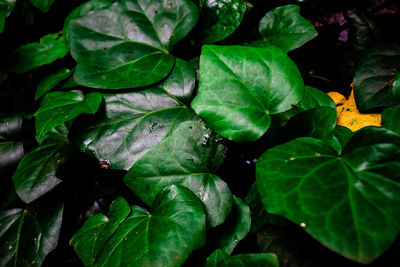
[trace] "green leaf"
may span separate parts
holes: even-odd
[[[76,91],[64,92],[54,92],[46,94],[41,103],[41,106],[36,114],[36,134],[38,139],[42,139],[49,131],[58,125],[73,119],[83,113],[94,114],[98,109],[102,100],[102,94],[95,92],[89,93],[85,97],[81,91],[75,90]]]
[[[213,43],[224,39],[234,33],[241,23],[246,11],[246,6],[243,0],[217,0],[215,1],[204,1],[201,11],[199,24],[200,28],[201,39],[203,43]]]
[[[400,70],[400,45],[392,43],[389,43],[384,45],[378,45],[366,52],[362,58],[354,77],[354,95],[357,106],[360,111],[365,111],[376,108],[383,107],[387,107],[395,105],[396,101],[393,95],[397,94],[393,85],[397,74]]]
[[[157,144],[135,163],[124,178],[124,182],[147,204],[151,204],[159,191],[163,188],[172,184],[177,184],[182,185],[188,188],[198,197],[204,202],[207,214],[207,220],[209,225],[213,227],[223,223],[231,210],[232,204],[232,195],[226,183],[217,176],[213,174],[223,161],[226,152],[226,148],[220,141],[221,138],[205,127],[202,123],[194,121],[189,121],[181,124],[174,133]]]
[[[56,60],[64,57],[68,53],[68,49],[64,41],[64,39],[61,33],[55,33],[53,34],[49,34],[40,39],[40,43],[30,43],[21,46],[15,50],[12,54],[8,64],[9,66],[7,70],[11,72],[21,73],[26,72],[43,65],[51,63]]]
[[[383,127],[392,131],[395,132],[400,135],[400,105],[399,105],[388,108],[386,108],[382,113],[382,125]]]
[[[256,176],[257,186],[266,210],[274,214],[282,215],[301,226],[313,237],[330,249],[348,258],[363,263],[369,263],[383,253],[395,239],[400,230],[400,211],[396,208],[400,203],[400,185],[399,181],[400,155],[400,137],[394,133],[383,128],[375,127],[365,127],[355,133],[345,147],[340,155],[326,143],[320,140],[312,138],[300,138],[268,150],[261,156],[256,166]]]
[[[214,46],[208,45],[203,47],[200,62],[200,77],[198,94],[192,102],[192,106],[196,113],[206,121],[208,126],[224,137],[238,142],[253,141],[261,137],[269,128],[271,121],[270,114],[277,114],[290,109],[301,100],[304,90],[304,85],[299,71],[290,58],[279,49],[271,46],[266,48],[257,48],[237,46]]]
[[[400,103],[400,73],[398,73],[394,79],[392,87],[392,91],[393,97],[397,103]]]
[[[20,199],[26,203],[29,203],[35,200],[51,190],[62,181],[56,177],[57,168],[66,161],[72,152],[73,148],[66,139],[59,136],[51,135],[43,141],[38,148],[34,149],[23,158],[12,178],[14,183],[15,188]]]
[[[22,117],[17,115],[5,114],[0,114],[0,171],[4,172],[7,169],[16,165],[23,156],[24,152],[23,146],[21,142],[17,141],[19,137],[21,129],[22,121]]]
[[[30,209],[26,210],[18,209],[13,209],[0,212],[0,266],[26,266],[39,267],[42,263],[44,259],[50,252],[56,248],[58,240],[61,225],[63,209],[63,205],[58,205],[54,207],[50,204],[46,204],[46,214],[37,209]]]
[[[4,29],[5,21],[6,18],[10,15],[14,8],[16,1],[17,0],[0,0],[0,33],[2,33]]]
[[[311,23],[300,15],[300,8],[296,5],[287,5],[285,6],[277,7],[266,14],[261,20],[259,26],[259,31],[264,40],[266,45],[273,45],[280,48],[285,52],[293,50],[301,46],[305,43],[316,37],[318,33]]]
[[[248,254],[241,254],[233,256],[230,256],[222,250],[218,249],[213,252],[207,259],[203,266],[206,267],[244,267],[248,266],[257,267],[279,267],[278,259],[275,254],[270,253]]]
[[[85,223],[73,237],[70,241],[70,245],[74,246],[75,251],[85,266],[93,266],[94,261],[96,256],[105,244],[107,240],[118,228],[121,223],[127,218],[131,211],[129,204],[121,196],[111,203],[109,210],[109,216],[107,217],[102,214],[92,214]]]
[[[108,89],[119,89],[145,86],[153,84],[166,77],[174,65],[174,57],[168,53],[175,45],[179,41],[191,31],[197,21],[198,15],[197,6],[190,0],[179,0],[175,1],[163,0],[150,0],[145,3],[138,0],[123,0],[107,8],[93,11],[77,19],[71,20],[70,27],[71,51],[72,55],[78,63],[75,74],[75,79],[79,84],[90,87]]]
[[[188,189],[180,186],[171,186],[162,190],[153,203],[151,213],[141,207],[133,206],[131,213],[119,226],[100,249],[93,266],[179,266],[184,262],[191,252],[205,244],[205,238],[206,218],[202,202]],[[85,224],[83,228],[91,226]],[[84,253],[91,253],[91,251],[87,251]],[[83,238],[81,242],[86,242]]]
[[[47,92],[51,90],[56,86],[62,81],[66,79],[72,74],[71,70],[70,70],[66,68],[62,68],[52,73],[41,80],[37,87],[35,95],[35,100],[37,100],[42,96],[46,94]]]
[[[55,1],[56,0],[30,0],[31,3],[42,12],[45,13],[47,13],[52,5]]]
[[[170,134],[182,122],[196,119],[195,113],[171,94],[176,93],[184,99],[189,96],[187,82],[179,79],[187,74],[180,76],[178,70],[172,72],[178,74],[175,76],[171,75],[167,80],[157,86],[140,91],[134,91],[125,93],[111,94],[103,93],[104,101],[104,105],[95,117],[87,120],[82,120],[76,123],[71,131],[71,138],[83,151],[96,157],[101,161],[107,161],[112,169],[120,169],[129,170],[135,162],[139,159],[151,148],[166,136]],[[178,89],[177,84],[184,85],[184,88]]]
[[[341,152],[351,138],[353,134],[353,133],[349,128],[342,126],[337,125],[334,130],[333,133],[333,138],[329,140],[327,140],[335,150],[339,153],[341,153]]]
[[[305,89],[304,94],[302,99],[297,106],[301,109],[304,110],[308,110],[313,108],[322,106],[331,107],[336,109],[336,106],[333,100],[325,93],[320,90],[317,89],[309,86],[305,86]]]

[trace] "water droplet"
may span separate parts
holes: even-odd
[[[300,226],[303,228],[307,227],[305,226],[307,225],[303,222],[299,224],[301,225]]]
[[[204,135],[203,136],[203,140],[202,138],[201,145],[204,147],[210,147],[210,134],[206,134]]]

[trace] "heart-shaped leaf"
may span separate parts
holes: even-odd
[[[56,248],[58,240],[61,225],[63,209],[63,205],[52,205],[48,203],[45,208],[46,213],[41,212],[39,208],[26,210],[18,209],[13,209],[0,212],[0,266],[25,266],[40,267],[44,259],[50,252]]]
[[[11,56],[8,65],[7,71],[12,72],[21,73],[26,72],[43,65],[51,63],[56,60],[64,57],[68,53],[68,49],[66,45],[63,37],[61,33],[56,33],[52,34],[49,34],[41,38],[39,43],[30,43],[21,46],[14,51]]]
[[[16,165],[23,156],[24,155],[24,151],[22,143],[17,140],[20,134],[22,122],[22,117],[17,115],[5,114],[0,114],[0,171],[3,171],[8,168]]]
[[[347,144],[340,155],[325,142],[312,138],[300,138],[266,151],[257,162],[256,171],[257,186],[264,205],[268,212],[282,215],[300,225],[310,234],[324,245],[348,258],[363,263],[371,262],[385,251],[395,239],[400,230],[400,211],[396,208],[400,203],[400,186],[398,169],[400,168],[400,137],[394,133],[383,128],[373,127],[366,127],[356,132]]]
[[[383,127],[393,131],[400,135],[400,105],[399,105],[388,108],[386,108],[382,113],[382,121]]]
[[[117,89],[139,87],[154,84],[167,76],[174,64],[174,57],[168,53],[194,26],[198,17],[198,7],[190,0],[178,0],[174,1],[164,0],[152,0],[144,2],[139,0],[123,0],[107,8],[93,11],[70,22],[70,42],[72,55],[78,63],[75,74],[75,79],[79,84],[90,87],[108,89]]]
[[[316,37],[318,33],[311,23],[300,15],[300,8],[296,5],[288,5],[284,6],[281,6],[274,9],[267,13],[261,20],[259,26],[259,31],[266,45],[273,45],[280,48],[285,52],[293,50],[301,46],[305,43]]]
[[[203,43],[213,43],[224,39],[232,34],[239,26],[245,14],[246,10],[246,6],[243,0],[217,0],[215,1],[204,1],[202,7],[199,21],[201,38]]]
[[[192,92],[194,80],[187,79],[187,73],[184,66],[177,62],[176,68],[165,82],[154,87],[140,91],[134,91],[125,93],[111,94],[103,94],[104,100],[104,105],[100,110],[96,117],[81,121],[76,123],[71,131],[71,138],[83,151],[95,156],[101,161],[107,161],[113,169],[123,169],[127,170],[151,148],[157,143],[172,132],[181,122],[196,119],[195,113],[180,101],[172,94],[176,93],[181,99],[188,99]]]
[[[235,46],[214,46],[208,45],[203,47],[200,62],[200,77],[198,94],[192,102],[192,106],[198,115],[203,118],[212,129],[223,136],[238,142],[253,141],[261,137],[269,128],[271,121],[270,114],[277,114],[290,109],[301,100],[304,90],[304,85],[299,71],[290,58],[279,49],[272,46],[265,48],[258,48]]]
[[[16,1],[17,0],[0,0],[0,33],[2,33],[4,29],[5,21],[6,18],[10,15],[14,8]]]
[[[50,74],[40,81],[40,82],[37,87],[35,95],[35,100],[37,100],[42,96],[46,94],[47,92],[51,90],[56,86],[62,81],[66,79],[70,76],[72,75],[72,71],[66,68],[62,68]]]
[[[56,0],[30,0],[31,3],[42,12],[45,13],[47,13],[52,5],[55,1]]]
[[[102,94],[95,92],[89,93],[85,97],[81,91],[75,90],[77,91],[63,92],[56,92],[48,93],[43,99],[40,107],[36,114],[36,135],[39,140],[43,138],[49,131],[58,125],[73,119],[83,113],[94,114],[98,109],[102,100]]]
[[[222,250],[218,249],[213,252],[207,259],[203,266],[206,267],[220,267],[241,266],[264,267],[279,267],[278,259],[275,254],[270,253],[248,254],[241,254],[233,256],[230,256]]]
[[[93,265],[96,266],[180,266],[186,259],[192,251],[204,245],[205,239],[206,218],[202,202],[189,190],[185,187],[173,185],[162,190],[153,203],[151,213],[141,207],[133,206],[130,215],[118,225],[115,231],[106,241],[104,245],[100,247]],[[82,235],[74,237],[72,242],[78,242],[83,245],[86,242],[93,244],[92,240],[87,240],[84,233],[85,229],[92,232],[96,224],[92,220],[87,221],[80,231]],[[79,251],[78,255],[86,254],[88,255],[92,253],[91,247],[85,245],[79,248],[89,251]],[[107,220],[106,217],[101,220]]]
[[[172,184],[180,184],[190,189],[204,202],[206,209],[208,222],[212,227],[220,224],[224,222],[230,211],[232,206],[232,195],[226,183],[217,176],[213,174],[223,161],[226,151],[226,147],[219,141],[222,139],[205,127],[202,123],[194,121],[190,121],[181,124],[173,134],[160,142],[132,166],[128,174],[124,177],[124,181],[132,191],[134,191],[146,204],[151,204],[160,190],[165,187]]]

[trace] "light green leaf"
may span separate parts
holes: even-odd
[[[172,135],[159,142],[134,164],[130,170],[124,178],[124,182],[147,204],[151,204],[159,191],[163,188],[172,184],[177,184],[182,185],[188,188],[198,197],[204,202],[207,214],[208,224],[212,227],[216,226],[224,222],[231,210],[232,204],[232,195],[226,183],[217,176],[213,174],[223,161],[226,152],[226,148],[220,141],[220,137],[213,133],[208,129],[202,123],[194,121],[189,121],[181,124]]]
[[[64,39],[61,33],[56,33],[52,34],[49,34],[40,39],[40,43],[31,43],[21,46],[15,50],[12,54],[8,64],[8,71],[11,72],[21,73],[26,72],[43,65],[51,63],[56,60],[64,57],[68,53],[68,49],[64,41]]]
[[[62,81],[66,79],[72,74],[71,70],[70,70],[66,68],[62,68],[50,74],[40,81],[37,87],[35,95],[35,100],[37,100],[42,96],[46,94],[47,92],[51,90],[56,86]]]
[[[43,99],[40,107],[36,114],[36,134],[38,139],[42,139],[49,131],[58,125],[73,119],[83,113],[94,114],[98,109],[102,100],[101,94],[96,92],[89,93],[88,95],[84,96],[82,92],[75,90],[77,91],[63,92],[56,92],[48,93]]]
[[[16,1],[17,0],[0,0],[0,33],[2,33],[4,29],[5,23],[5,19],[10,15],[14,8]]]
[[[325,106],[329,107],[336,108],[336,106],[333,100],[325,93],[320,90],[317,89],[309,86],[305,86],[304,96],[303,97],[301,101],[299,102],[298,107],[303,110],[308,110],[317,107],[321,106]]]
[[[90,87],[108,89],[119,89],[145,86],[153,84],[166,77],[174,65],[174,57],[168,53],[194,26],[198,17],[198,7],[190,0],[179,0],[175,1],[163,0],[152,0],[145,2],[138,0],[123,0],[107,8],[92,11],[85,15],[70,22],[70,42],[72,55],[78,63],[75,74],[75,79],[79,84]]]
[[[47,13],[52,5],[55,1],[56,0],[30,0],[31,3],[42,12],[45,13]]]
[[[279,267],[278,259],[275,254],[270,253],[248,254],[241,254],[233,256],[230,256],[222,250],[218,249],[213,252],[207,259],[203,266],[206,267],[245,267],[249,266],[254,267]]]
[[[304,85],[299,71],[290,58],[279,49],[274,47],[258,48],[235,46],[214,46],[208,45],[203,47],[200,62],[199,92],[192,102],[192,106],[196,113],[206,121],[207,125],[221,135],[229,139],[240,142],[258,140],[268,129],[271,122],[270,114],[277,114],[290,109],[302,99],[304,91]]]
[[[344,148],[340,155],[325,142],[312,138],[300,138],[268,150],[261,156],[256,166],[256,174],[257,186],[266,210],[274,214],[282,215],[301,226],[311,235],[328,248],[348,258],[363,263],[369,263],[383,253],[395,239],[400,230],[400,212],[397,208],[400,203],[400,185],[399,181],[400,155],[400,137],[396,134],[383,128],[375,127],[366,127],[356,132]]]
[[[316,30],[311,23],[300,15],[300,8],[296,5],[287,5],[278,7],[267,13],[260,21],[259,30],[261,35],[264,39],[265,45],[273,45],[280,48],[285,52],[293,50],[301,46],[305,43],[316,37],[318,34]]]

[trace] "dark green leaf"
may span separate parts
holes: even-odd
[[[396,104],[396,101],[393,95],[393,83],[397,74],[400,70],[400,46],[389,42],[389,44],[377,46],[367,51],[363,57],[353,80],[354,86],[354,94],[357,106],[360,111],[365,111],[375,108],[392,106]]]
[[[172,135],[158,143],[134,164],[123,180],[133,192],[134,191],[146,204],[151,204],[159,191],[163,188],[172,184],[179,184],[188,188],[205,203],[207,218],[209,225],[213,227],[224,222],[230,211],[232,206],[232,195],[226,183],[217,176],[213,174],[223,161],[226,152],[226,148],[220,141],[220,137],[205,127],[202,123],[194,121],[190,121],[181,124]]]
[[[48,93],[43,99],[40,107],[36,114],[36,134],[38,139],[42,139],[49,131],[58,125],[73,119],[83,113],[94,114],[98,109],[102,100],[102,94],[95,92],[90,93],[84,97],[83,92],[75,90],[77,91],[63,92],[56,92]]]
[[[259,27],[260,34],[264,39],[266,45],[273,45],[280,48],[285,52],[288,52],[301,46],[305,43],[316,37],[318,33],[311,23],[300,15],[300,8],[296,5],[288,5],[284,6],[278,7],[269,12],[261,19]]]
[[[213,252],[207,259],[203,266],[206,267],[245,267],[249,266],[254,267],[279,267],[278,259],[275,254],[270,253],[248,254],[241,254],[233,256],[230,256],[222,250],[218,249]]]
[[[119,226],[128,216],[131,211],[129,204],[121,197],[119,197],[110,204],[108,219],[104,214],[92,214],[85,223],[73,237],[70,241],[70,245],[72,245],[85,266],[93,266],[94,261],[101,248],[104,246],[108,238],[117,230]]]
[[[303,227],[310,234],[324,245],[348,258],[363,263],[371,262],[386,250],[394,240],[400,229],[400,211],[396,208],[400,203],[400,185],[399,181],[400,155],[400,137],[394,133],[383,128],[375,127],[366,127],[356,132],[339,155],[325,142],[312,138],[300,138],[266,151],[257,162],[256,171],[257,186],[264,205],[268,212],[282,215]]]
[[[33,267],[40,266],[44,259],[57,245],[61,225],[63,209],[63,205],[58,205],[54,208],[47,205],[46,214],[40,214],[35,210],[30,210],[14,209],[0,212],[0,266],[31,266]]]
[[[39,147],[33,150],[22,159],[17,169],[12,178],[18,195],[25,203],[29,203],[35,200],[51,190],[62,181],[56,177],[56,173],[58,166],[64,163],[73,151],[73,147],[65,139],[51,135],[42,142]]]
[[[42,12],[45,13],[47,13],[50,8],[55,1],[56,0],[30,0],[31,3]]]
[[[400,103],[400,73],[398,73],[394,79],[393,84],[392,93],[394,98],[397,103]]]
[[[37,87],[35,95],[35,100],[38,100],[41,96],[45,95],[48,91],[52,90],[54,87],[62,81],[66,79],[72,74],[71,70],[70,70],[66,68],[62,68],[64,69],[60,69],[53,73],[47,76],[43,79],[40,82]]]
[[[399,134],[400,136],[400,105],[399,105],[388,108],[386,108],[382,113],[382,121],[383,127],[393,131]]]
[[[103,94],[105,101],[104,105],[100,110],[96,117],[89,120],[84,120],[76,124],[71,132],[72,140],[85,152],[97,157],[101,161],[107,161],[113,169],[122,169],[129,170],[133,164],[158,142],[171,133],[182,122],[196,119],[196,115],[185,105],[172,95],[172,93],[178,93],[183,99],[187,99],[189,87],[186,78],[186,74],[181,76],[178,73],[173,79],[171,75],[164,83],[160,84],[155,87],[140,91],[115,94]],[[178,84],[184,85],[184,88],[178,89]],[[182,76],[185,80],[180,80]]]
[[[351,24],[349,32],[349,42],[353,48],[357,51],[363,51],[369,48],[374,41],[374,38],[376,34],[377,26],[375,17],[359,9],[356,9],[353,16],[350,21]]]
[[[290,58],[279,49],[272,46],[265,48],[258,48],[235,46],[214,46],[208,45],[203,47],[200,62],[200,73],[199,90],[197,95],[192,102],[192,106],[198,115],[202,117],[213,130],[229,139],[240,142],[257,140],[267,131],[271,122],[270,114],[277,114],[290,109],[301,100],[304,90],[304,85],[299,71]]]
[[[150,0],[145,3],[137,0],[123,0],[107,9],[95,10],[70,22],[71,53],[78,63],[75,74],[75,79],[78,83],[89,87],[109,89],[117,89],[139,87],[154,84],[167,76],[174,64],[174,57],[169,52],[177,42],[187,35],[194,26],[198,17],[198,10],[195,4],[190,0],[179,0],[175,1],[163,0]]]
[[[2,33],[4,29],[5,21],[5,20],[11,13],[12,12],[16,2],[16,0],[0,0],[0,33]]]
[[[11,72],[21,73],[26,72],[43,65],[51,63],[56,60],[63,57],[68,53],[68,49],[64,41],[64,39],[61,33],[56,33],[54,34],[49,34],[40,39],[40,43],[31,43],[23,45],[18,48],[13,52],[9,61],[9,66],[8,71]]]
[[[205,1],[201,11],[199,24],[201,32],[201,38],[203,43],[213,43],[224,39],[232,34],[239,26],[245,14],[246,10],[246,6],[242,0],[217,0],[215,1]]]
[[[15,166],[24,155],[24,151],[23,146],[21,142],[17,141],[19,137],[21,129],[22,121],[22,117],[17,115],[4,114],[0,114],[0,171],[4,172],[4,170],[9,168]]]
[[[301,109],[304,110],[308,110],[317,107],[324,106],[329,107],[336,108],[336,106],[333,100],[325,93],[320,90],[317,89],[309,86],[305,86],[304,96],[297,106]]]
[[[333,138],[326,140],[326,141],[330,143],[333,148],[339,153],[341,153],[342,149],[346,146],[347,142],[349,141],[353,134],[353,133],[349,128],[342,126],[337,125],[334,130],[333,133]]]

